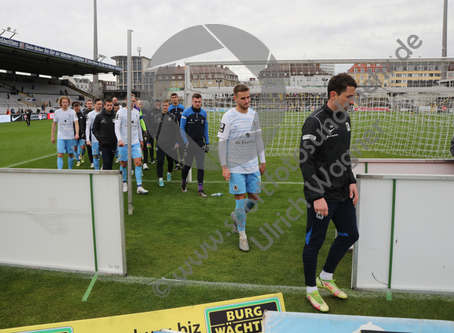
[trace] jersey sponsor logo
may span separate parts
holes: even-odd
[[[307,134],[303,136],[303,140],[311,140],[315,141],[316,139],[317,138],[313,135],[311,134]]]
[[[345,123],[347,130],[348,131],[350,131],[350,129],[351,131],[350,126],[348,122]]]
[[[223,133],[226,125],[224,125],[226,124],[221,122],[219,130],[220,133]]]

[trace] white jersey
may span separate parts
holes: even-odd
[[[55,111],[53,121],[57,123],[58,125],[57,139],[67,140],[71,140],[75,139],[74,127],[73,126],[74,122],[79,120],[78,119],[75,111],[71,109],[65,110],[59,109]]]
[[[258,115],[253,109],[248,109],[248,113],[240,113],[234,107],[223,115],[218,133],[218,137],[227,140],[227,166],[231,173],[244,174],[249,174],[259,171],[257,154],[262,153],[257,151],[256,140],[256,133],[261,132],[260,124]]]
[[[94,122],[95,117],[102,111],[98,112],[95,110],[93,110],[88,113],[86,123],[86,140],[91,142],[92,143],[98,143],[98,142],[97,138],[93,135],[92,131],[92,127]]]
[[[115,126],[115,133],[117,138],[122,141],[126,144],[128,144],[127,137],[127,108],[123,108],[118,111],[116,115]],[[140,114],[138,110],[132,108],[131,115],[131,133],[132,145],[139,143],[143,140],[142,136],[142,132],[140,122]]]

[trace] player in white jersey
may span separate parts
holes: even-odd
[[[95,118],[102,110],[102,106],[103,104],[102,99],[98,98],[94,102],[94,110],[89,113],[87,117],[86,128],[86,144],[90,146],[92,150],[93,162],[95,170],[99,170],[99,144],[97,138],[93,135],[92,130],[93,123]]]
[[[55,111],[51,131],[51,140],[52,144],[55,144],[55,139],[54,135],[56,126],[58,122],[57,145],[57,150],[58,156],[57,163],[58,169],[63,169],[63,154],[68,153],[68,169],[73,169],[74,153],[74,139],[78,139],[79,128],[78,119],[75,111],[69,108],[70,100],[66,95],[59,98],[58,102],[61,108]],[[73,123],[75,127],[75,132],[74,130]]]
[[[258,113],[249,108],[250,100],[250,92],[247,86],[241,84],[234,87],[234,100],[238,103],[236,107],[226,112],[222,118],[218,134],[219,140],[219,155],[222,168],[222,174],[225,179],[229,181],[229,192],[235,195],[235,210],[231,215],[238,229],[240,237],[239,247],[242,251],[249,252],[249,247],[245,231],[246,221],[246,213],[252,210],[256,204],[258,199],[255,194],[260,193],[261,189],[261,175],[265,172],[266,166],[265,155]],[[261,163],[259,167],[257,155]],[[246,200],[246,192],[249,196]]]
[[[115,126],[115,133],[118,140],[120,165],[120,170],[122,171],[123,179],[123,191],[126,193],[128,188],[127,183],[127,171],[126,167],[128,162],[128,146],[131,150],[131,154],[135,165],[135,175],[137,183],[137,193],[142,194],[146,194],[149,192],[142,187],[142,158],[143,140],[142,131],[140,123],[140,113],[134,107],[132,102],[131,105],[131,143],[129,145],[127,131],[128,126],[127,117],[128,108],[123,108],[118,111],[116,115]]]

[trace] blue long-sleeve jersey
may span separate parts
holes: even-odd
[[[205,144],[209,144],[207,115],[206,111],[202,109],[198,110],[194,110],[191,106],[183,112],[180,123],[180,131],[185,145],[188,141],[186,134],[193,140],[198,143],[203,143],[204,138]]]
[[[172,105],[169,106],[168,112],[175,115],[175,119],[178,125],[179,123],[180,125],[182,114],[184,112],[185,108],[182,104],[179,104],[176,106],[172,104]]]

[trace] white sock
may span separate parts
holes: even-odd
[[[163,181],[163,178],[161,177],[160,176],[159,181]]]
[[[313,292],[318,290],[317,286],[311,287],[313,286],[307,286],[307,293],[309,294]]]
[[[333,278],[333,273],[328,273],[323,270],[322,271],[320,274],[320,278],[323,280],[332,280]]]
[[[245,231],[239,231],[239,235],[241,239],[247,239],[247,237]]]

